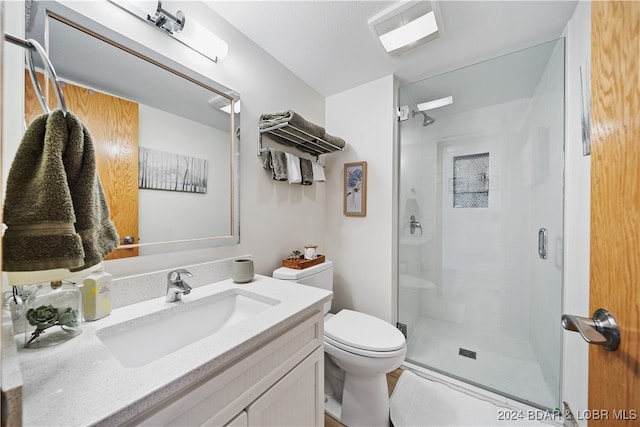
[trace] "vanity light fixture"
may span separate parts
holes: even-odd
[[[180,10],[173,14],[164,9],[161,0],[156,1],[140,1],[108,0],[119,7],[169,35],[186,46],[215,62],[219,59],[224,59],[228,52],[228,44],[216,35],[211,32],[192,18],[187,19],[186,14]]]
[[[431,110],[449,105],[453,103],[453,97],[451,96],[441,98],[437,99],[418,104],[416,106],[418,110],[423,111]]]
[[[387,52],[392,55],[399,55],[422,44],[432,40],[440,36],[442,32],[440,23],[441,21],[437,1],[402,1],[395,4],[369,19],[368,23]]]

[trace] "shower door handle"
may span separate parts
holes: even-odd
[[[546,228],[540,228],[538,232],[538,254],[541,259],[547,259],[548,255],[548,232]]]
[[[589,318],[572,315],[562,315],[561,322],[563,328],[570,331],[579,332],[585,341],[591,344],[602,345],[606,350],[613,351],[617,350],[620,342],[620,332],[616,321],[614,317],[608,310],[600,308],[594,312],[593,318]]]

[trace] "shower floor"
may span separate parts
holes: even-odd
[[[416,324],[413,332],[409,330],[408,349],[406,360],[423,366],[432,367],[440,371],[510,396],[522,401],[527,401],[533,405],[554,408],[558,404],[549,390],[530,344],[526,341],[475,330],[456,323],[425,317],[421,317]],[[476,352],[476,360],[459,355],[460,348]]]

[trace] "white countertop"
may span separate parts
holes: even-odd
[[[251,283],[237,284],[227,280],[196,288],[182,298],[184,303],[237,287],[263,296],[281,301],[281,303],[229,328],[218,332],[159,359],[137,368],[124,368],[94,334],[100,329],[167,308],[177,303],[166,303],[163,297],[115,309],[110,315],[98,321],[83,323],[80,335],[60,345],[39,349],[24,349],[19,345],[17,355],[23,380],[23,425],[28,426],[60,426],[119,425],[148,409],[190,384],[225,366],[229,362],[246,353],[248,349],[266,342],[299,320],[315,306],[321,309],[321,305],[332,297],[332,292],[258,275]],[[149,337],[149,341],[164,337]],[[198,325],[183,325],[188,328]]]

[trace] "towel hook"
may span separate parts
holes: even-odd
[[[26,60],[30,77],[39,102],[45,112],[50,114],[50,110],[47,104],[38,80],[33,59],[33,49],[37,52],[41,59],[54,85],[55,93],[59,107],[65,116],[68,112],[62,91],[62,89],[55,70],[44,49],[36,40],[32,39],[24,40],[6,33],[4,35],[5,40],[27,49]]]
[[[33,49],[37,52],[46,68],[51,80],[54,84],[55,92],[59,107],[66,117],[67,110],[61,86],[54,68],[43,47],[34,39],[26,39],[27,43],[30,44],[32,49],[28,49],[28,52],[26,56],[29,69],[29,74],[34,88],[37,94],[38,99],[43,109],[47,113],[51,112],[46,102],[39,83],[37,79],[33,58]]]

